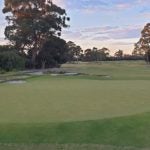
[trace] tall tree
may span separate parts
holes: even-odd
[[[82,48],[74,43],[75,42],[70,41],[68,43],[67,41],[68,48],[69,52],[68,50],[69,55],[70,56],[68,56],[70,61],[75,60],[78,62],[78,61],[80,57],[83,52]]]
[[[92,49],[89,48],[85,50],[84,53],[84,57],[85,61],[92,61],[93,60],[92,57],[93,56],[92,53]]]
[[[115,52],[115,56],[119,58],[122,58],[123,56],[123,50],[117,50],[119,51]]]
[[[135,44],[135,48],[133,52],[133,54],[138,54],[142,55],[144,52],[146,57],[147,62],[150,62],[150,23],[148,23],[144,28],[141,33],[141,37],[139,41]]]
[[[3,10],[4,13],[8,13],[8,15],[6,18],[8,22],[8,25],[5,30],[5,34],[6,38],[10,40],[15,47],[22,53],[27,53],[25,52],[31,51],[32,59],[32,63],[34,67],[35,65],[35,61],[38,54],[42,49],[43,46],[51,37],[56,36],[60,36],[63,27],[67,27],[66,21],[70,19],[67,17],[65,9],[63,9],[54,4],[51,0],[5,0],[5,6]]]

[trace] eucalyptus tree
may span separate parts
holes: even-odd
[[[123,56],[123,50],[118,50],[117,53],[116,51],[114,55],[119,58],[122,58]]]
[[[68,43],[67,41],[68,51],[69,49],[68,53],[69,61],[76,60],[78,62],[83,52],[82,48],[74,43],[75,42],[70,41]]]
[[[146,59],[149,64],[150,60],[150,23],[147,23],[141,33],[141,37],[137,43],[135,44],[135,48],[133,52],[133,54],[136,53],[142,54],[145,53]]]
[[[64,28],[68,27],[67,22],[69,19],[66,14],[66,10],[56,5],[50,0],[5,0],[5,5],[3,11],[3,13],[7,13],[8,15],[6,16],[7,22],[8,20],[8,25],[5,29],[5,35],[8,40],[18,49],[21,54],[26,53],[30,51],[32,56],[31,59],[34,68],[36,62],[36,58],[38,54],[42,49],[43,45],[51,38],[53,38],[53,36],[60,36],[61,34],[62,28]]]
[[[109,49],[104,47],[100,49],[99,49],[95,47],[91,48],[93,49],[86,49],[84,54],[85,56],[85,60],[88,61],[102,61],[106,60],[109,55]]]

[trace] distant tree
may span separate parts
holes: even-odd
[[[0,54],[1,52],[12,51],[16,51],[14,47],[11,45],[0,45]]]
[[[100,50],[98,48],[94,47],[93,48],[92,50],[93,56],[94,61],[100,61],[102,59],[102,55]]]
[[[92,49],[86,49],[84,52],[84,60],[87,61],[92,61],[93,59]]]
[[[115,56],[119,58],[122,58],[123,56],[123,50],[117,50],[119,51],[115,52]]]
[[[95,47],[91,48],[93,49],[86,49],[84,53],[84,59],[87,61],[102,61],[106,60],[109,55],[109,49],[104,47],[105,48],[99,49]]]
[[[150,62],[150,23],[148,23],[144,28],[141,33],[141,37],[139,41],[135,44],[135,48],[133,52],[133,54],[143,54],[144,53],[146,57],[146,60],[149,64]]]
[[[70,61],[75,60],[78,62],[78,61],[80,58],[83,52],[82,48],[74,43],[75,42],[70,41],[68,43],[67,41],[68,51],[69,49],[68,53],[68,57],[70,58],[68,58]]]
[[[51,37],[56,36],[60,36],[63,27],[67,27],[66,21],[70,19],[66,16],[66,12],[65,9],[63,9],[54,4],[51,0],[5,0],[5,6],[3,10],[4,13],[8,13],[8,15],[6,18],[8,22],[8,26],[5,29],[5,35],[8,40],[10,40],[13,45],[22,53],[26,53],[30,51],[32,64],[33,64],[34,68],[36,64],[36,56],[37,58],[39,52],[41,51],[43,46]]]
[[[110,52],[110,50],[108,48],[104,47],[101,49],[100,48],[101,52],[106,56],[104,57],[108,57]]]
[[[109,55],[110,51],[108,48],[103,47],[103,48],[99,50],[99,52],[101,55],[101,60],[106,60],[107,58],[110,54]]]

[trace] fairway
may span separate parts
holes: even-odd
[[[130,150],[133,146],[134,149],[150,147],[149,141],[150,139],[149,125],[150,123],[149,119],[150,105],[150,67],[141,61],[137,62],[133,61],[129,62],[120,62],[85,63],[77,64],[66,64],[62,66],[62,69],[72,72],[86,73],[85,75],[73,76],[65,76],[61,75],[55,76],[48,74],[40,76],[33,76],[26,79],[26,83],[18,84],[0,83],[0,143],[11,143],[15,144],[20,143],[30,143],[69,144],[88,144],[95,149],[105,150],[106,149],[111,150],[115,149],[120,150],[122,146]],[[71,150],[77,149],[78,145],[71,145],[76,148],[70,148]],[[97,145],[91,145],[94,144],[100,144],[98,149]],[[86,149],[83,145],[81,149]],[[53,147],[55,145],[48,145]],[[43,145],[41,147],[42,150]]]

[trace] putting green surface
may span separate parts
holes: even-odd
[[[20,144],[37,144],[38,143],[51,144],[46,147],[56,147],[50,149],[62,149],[67,150],[86,149],[85,144],[90,144],[91,149],[108,150],[131,150],[129,149],[137,150],[143,148],[150,148],[150,91],[150,67],[141,61],[137,62],[113,62],[93,63],[71,64],[63,65],[63,69],[72,72],[86,73],[86,75],[76,76],[57,76],[45,75],[37,77],[29,78],[26,83],[20,84],[12,84],[4,83],[0,84],[0,143],[5,143],[6,145],[0,145],[1,150],[3,148],[10,149],[9,145],[7,146],[7,143]],[[32,149],[38,145],[26,146],[21,149]],[[66,144],[59,148],[55,144]],[[42,149],[47,145],[40,145],[38,149]],[[15,145],[10,147],[13,148],[18,147],[19,150],[20,145]],[[68,148],[67,144],[71,144]]]
[[[106,81],[102,80],[78,79],[75,77],[70,79],[55,77],[55,78],[48,76],[43,76],[29,80],[24,84],[15,85],[5,84],[0,85],[0,123],[6,122],[11,123],[11,122],[18,123],[30,123],[54,122],[73,121],[92,120],[105,118],[109,118],[119,116],[130,115],[150,111],[150,93],[149,95],[150,84],[148,81],[144,80],[125,81],[115,80]]]

